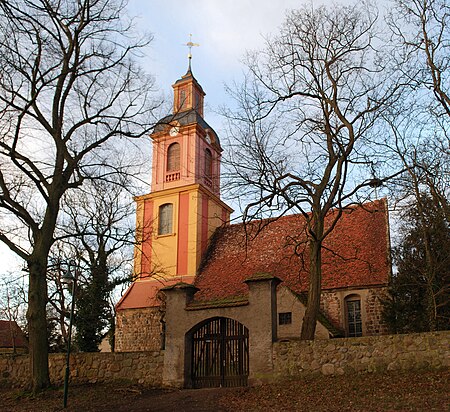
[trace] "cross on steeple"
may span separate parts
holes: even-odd
[[[189,34],[190,38],[188,43],[184,44],[184,45],[188,47],[189,49],[188,57],[189,61],[188,71],[191,71],[192,50],[192,47],[196,47],[200,46],[200,44],[192,42],[192,34]]]

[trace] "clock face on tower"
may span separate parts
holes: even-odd
[[[172,137],[176,136],[179,132],[179,127],[175,127],[175,126],[171,128],[169,132],[170,136]]]
[[[211,144],[211,139],[209,135],[210,134],[206,134],[206,135],[205,139],[207,143]]]

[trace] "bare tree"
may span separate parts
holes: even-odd
[[[67,234],[72,235],[69,241],[72,252],[79,262],[84,274],[80,280],[77,299],[77,310],[75,318],[75,325],[77,329],[76,340],[79,350],[86,351],[97,351],[106,328],[114,324],[113,312],[109,302],[112,293],[117,285],[132,281],[132,271],[134,236],[134,208],[125,189],[127,185],[127,180],[124,175],[116,177],[116,183],[101,181],[93,181],[84,187],[83,191],[75,196],[67,196],[64,203],[68,218],[64,230]]]
[[[425,285],[426,302],[423,302],[429,329],[434,330],[437,324],[438,302],[446,302],[444,298],[448,292],[448,285],[438,285],[437,279],[444,278],[435,241],[436,235],[430,222],[430,216],[441,218],[443,222],[450,222],[450,209],[448,200],[450,195],[450,140],[449,136],[450,126],[450,6],[446,0],[392,0],[390,12],[387,16],[388,26],[391,30],[393,44],[392,55],[399,75],[404,85],[402,97],[384,114],[390,131],[386,144],[392,154],[393,162],[400,162],[407,172],[393,183],[392,199],[397,201],[401,216],[412,217],[407,214],[414,210],[414,228],[410,231],[420,237],[420,246],[423,250],[423,260],[419,271],[412,267],[409,271],[421,277],[416,281]],[[401,262],[411,264],[413,260],[400,255],[396,258]]]
[[[420,203],[420,192],[427,193],[442,210],[448,210],[448,198],[450,194],[448,188],[448,165],[450,153],[450,27],[450,6],[446,0],[392,0],[393,6],[387,20],[395,42],[393,50],[398,70],[406,87],[403,96],[388,114],[387,119],[394,141],[390,148],[407,168],[407,179],[400,183],[402,188],[401,193],[405,196],[413,196]]]
[[[242,192],[242,187],[254,199],[244,209],[244,221],[275,213],[280,215],[293,211],[300,212],[304,217],[309,253],[309,273],[308,302],[301,333],[301,339],[313,339],[320,305],[323,242],[333,230],[341,216],[345,204],[350,203],[363,188],[367,200],[373,193],[372,188],[381,185],[388,177],[377,176],[377,149],[371,140],[371,130],[383,111],[397,96],[397,89],[392,79],[388,82],[385,55],[377,49],[380,45],[377,35],[377,11],[363,4],[351,7],[337,6],[315,8],[309,5],[288,13],[279,35],[268,39],[264,50],[247,56],[249,73],[244,83],[230,91],[239,105],[236,111],[227,113],[232,149],[229,165],[231,169],[231,186]],[[330,214],[331,209],[336,209],[336,213]]]
[[[56,243],[52,248],[49,258],[47,273],[48,294],[47,315],[47,323],[54,324],[63,341],[67,344],[68,334],[68,328],[70,312],[70,300],[68,297],[67,287],[63,281],[63,277],[67,275],[68,263],[71,259],[71,255],[68,255],[66,250],[63,249],[60,244]],[[52,315],[49,317],[49,312]]]
[[[433,91],[438,107],[430,100],[430,107],[435,114],[450,116],[450,5],[447,0],[392,0],[393,7],[388,17],[388,23],[397,42],[398,49],[397,57],[400,69],[408,80],[409,85],[416,89],[420,88]]]
[[[416,101],[414,92],[401,103],[396,105],[386,118],[390,129],[391,141],[388,145],[395,162],[400,162],[407,172],[403,175],[391,182],[392,190],[392,198],[395,202],[399,218],[408,232],[402,236],[403,243],[396,248],[396,260],[401,263],[398,274],[394,274],[393,285],[398,285],[408,277],[412,289],[416,288],[424,291],[424,301],[420,304],[425,311],[427,330],[435,330],[439,325],[438,318],[443,306],[448,304],[449,283],[446,276],[445,261],[441,256],[446,254],[445,231],[440,233],[436,228],[450,224],[450,151],[446,142],[445,131],[450,125],[448,117],[438,119],[429,109],[431,99],[425,99],[423,93],[419,92],[419,97]],[[411,250],[417,246],[415,256],[408,256]],[[408,294],[412,291],[401,285],[405,293]],[[397,301],[400,305],[405,302],[400,297]],[[415,236],[416,244],[410,245]],[[408,104],[414,99],[416,104]],[[411,265],[408,272],[407,265]],[[392,299],[391,304],[396,303]],[[390,305],[395,309],[395,305]]]
[[[120,143],[119,137],[141,137],[151,130],[153,102],[150,97],[154,82],[137,67],[134,58],[150,40],[134,37],[132,23],[126,20],[125,3],[120,0],[83,0],[75,2],[67,0],[11,0],[0,2],[0,144],[0,210],[2,222],[0,240],[27,262],[29,273],[28,319],[33,389],[38,390],[49,385],[46,325],[47,283],[46,278],[48,255],[54,241],[54,234],[63,195],[68,191],[79,188],[87,177],[95,178],[106,169],[109,161],[98,153],[98,148]]]

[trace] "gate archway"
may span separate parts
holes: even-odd
[[[197,388],[247,386],[249,370],[249,333],[247,328],[237,321],[229,318],[221,317],[209,319],[209,320],[198,325],[192,330],[191,339],[191,351],[190,355],[191,363],[190,367],[192,387]]]

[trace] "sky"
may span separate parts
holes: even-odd
[[[153,34],[153,40],[141,62],[143,68],[155,78],[156,86],[166,97],[168,101],[172,101],[172,84],[186,73],[188,65],[188,49],[186,45],[192,33],[192,41],[200,46],[193,48],[192,71],[206,93],[205,102],[205,119],[221,137],[222,119],[217,113],[220,107],[232,104],[225,91],[225,85],[241,79],[244,69],[242,61],[246,52],[261,49],[264,45],[264,37],[277,33],[284,20],[287,10],[298,8],[303,4],[312,2],[305,0],[139,0],[129,0],[128,9],[129,16],[136,16],[136,30]],[[0,272],[16,271],[24,265],[4,244],[0,243]],[[322,1],[312,0],[313,5],[320,5]],[[336,3],[349,3],[349,0],[341,0]]]
[[[158,90],[165,95],[170,102],[172,98],[172,84],[186,73],[188,65],[188,49],[185,45],[189,40],[192,33],[192,42],[201,45],[193,48],[192,71],[206,93],[205,102],[205,120],[220,134],[222,123],[220,116],[216,114],[220,106],[229,104],[224,85],[240,79],[244,68],[242,60],[246,50],[254,50],[262,47],[264,43],[263,36],[276,33],[283,22],[286,10],[295,8],[302,4],[301,0],[180,0],[129,0],[128,9],[129,16],[136,16],[136,28],[139,32],[152,33],[153,39],[141,63],[145,71],[154,76]],[[4,244],[0,242],[0,272],[17,271],[23,267],[23,262],[14,255]]]
[[[168,98],[172,98],[172,84],[186,72],[188,65],[188,49],[185,45],[192,34],[192,42],[201,46],[192,48],[192,71],[206,93],[205,102],[205,119],[220,135],[221,119],[216,113],[220,106],[226,105],[228,100],[224,86],[240,79],[244,69],[242,61],[246,51],[260,49],[264,43],[264,36],[277,33],[284,19],[286,10],[298,7],[306,1],[298,0],[226,0],[129,0],[129,13],[136,16],[139,29],[153,34],[154,38],[148,51],[148,55],[143,61],[144,68],[151,74],[155,76],[156,84]]]

